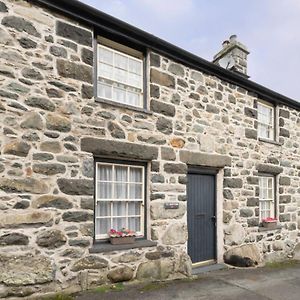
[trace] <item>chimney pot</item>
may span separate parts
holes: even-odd
[[[231,43],[238,41],[237,40],[237,35],[231,35],[229,39]]]
[[[228,41],[230,40],[225,40],[224,42],[223,40],[222,47],[225,48],[226,48],[230,42]]]

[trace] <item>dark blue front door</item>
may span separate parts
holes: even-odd
[[[190,256],[193,263],[195,263],[215,259],[216,238],[215,237],[215,195],[216,191],[215,175],[196,173],[198,172],[190,172],[188,175],[187,198],[187,204],[188,236],[188,253]]]

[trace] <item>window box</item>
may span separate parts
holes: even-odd
[[[135,241],[135,236],[136,236],[135,232],[132,231],[128,229],[122,228],[122,229],[118,231],[113,229],[111,229],[109,233],[110,239],[110,243],[114,245],[131,244],[133,244]]]
[[[276,229],[277,227],[277,219],[272,218],[268,218],[263,220],[262,219],[262,224],[264,228],[271,229]]]
[[[135,242],[135,236],[126,236],[124,237],[110,237],[110,243],[113,245],[119,245],[130,244],[134,244]]]
[[[149,240],[136,238],[135,243],[131,244],[126,244],[114,245],[112,244],[108,241],[96,241],[93,245],[89,250],[89,253],[103,253],[124,250],[141,249],[147,247],[155,247],[157,246],[157,242]]]

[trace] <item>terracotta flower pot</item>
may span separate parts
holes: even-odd
[[[110,243],[114,245],[128,244],[132,244],[135,243],[135,236],[126,236],[122,237],[110,237]]]

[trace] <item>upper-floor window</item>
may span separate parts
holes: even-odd
[[[271,176],[260,176],[259,179],[259,213],[260,221],[267,218],[274,218],[275,216],[275,191],[274,176],[269,175]]]
[[[104,239],[108,238],[108,233],[110,229],[120,230],[124,227],[136,232],[137,236],[142,237],[144,236],[144,207],[145,173],[145,167],[142,165],[118,163],[96,162],[96,176],[95,181],[96,185],[95,202],[95,239]]]
[[[135,50],[108,40],[104,39],[104,43],[98,40],[97,49],[97,98],[108,100],[137,107],[143,107],[143,54]]]
[[[257,106],[258,114],[258,137],[267,139],[274,140],[274,107],[271,105],[260,102],[258,102],[258,108]]]

